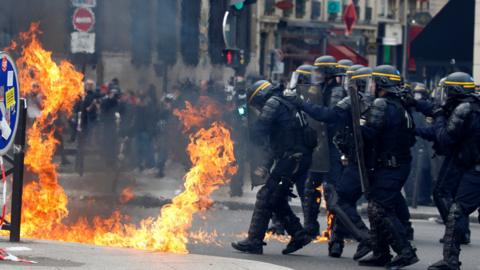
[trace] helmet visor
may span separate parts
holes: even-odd
[[[292,90],[296,88],[298,83],[299,75],[299,73],[297,72],[293,72],[291,76],[290,82],[289,83],[287,87],[288,89]]]
[[[326,74],[321,70],[318,69],[314,71],[312,75],[312,84],[316,85],[321,84],[325,82]]]
[[[348,89],[350,79],[349,76],[342,76],[340,77],[341,81],[341,84],[344,89]]]
[[[447,89],[446,88],[444,84],[440,85],[434,90],[433,95],[435,103],[436,104],[440,106],[441,106],[445,105],[448,97]]]

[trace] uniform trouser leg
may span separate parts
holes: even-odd
[[[452,157],[446,157],[442,163],[433,191],[433,198],[436,206],[444,223],[446,224],[449,214],[449,209],[453,202],[453,197],[455,192],[458,185],[456,182],[458,182],[461,176],[461,173],[456,167],[453,163]],[[451,189],[456,189],[452,192]]]
[[[309,176],[306,180],[305,186],[304,199],[303,209],[304,215],[304,226],[306,231],[311,235],[319,233],[320,226],[318,221],[318,217],[320,208],[322,192],[319,189],[322,183],[323,175],[320,173],[311,172]]]
[[[480,205],[480,172],[468,172],[463,175],[455,198],[455,202],[452,206],[448,217],[444,240],[444,248],[443,253],[444,261],[453,266],[459,265],[460,243],[468,228],[464,226],[466,220],[468,220],[469,215],[475,211]]]
[[[407,203],[403,195],[399,193],[398,199],[398,203],[396,209],[396,213],[406,230],[407,237],[409,240],[413,240],[414,230],[410,221],[411,217]]]
[[[371,209],[373,222],[376,228],[375,233],[376,233],[375,237],[380,238],[383,242],[381,242],[383,250],[386,241],[398,255],[408,251],[412,251],[413,249],[407,238],[407,230],[395,211],[398,206],[398,198],[402,196],[400,190],[392,190],[380,188],[381,189],[374,189],[371,196],[372,196],[369,206]],[[373,229],[373,224],[370,225]]]
[[[343,171],[341,180],[337,183],[338,205],[345,213],[356,227],[358,229],[366,234],[368,233],[368,229],[366,225],[363,221],[357,210],[357,203],[363,194],[359,177],[358,167],[353,165],[348,165]],[[336,229],[340,231],[338,232],[346,236],[350,235],[355,236],[355,234],[349,231],[348,227],[340,221],[336,221],[338,225]],[[365,239],[355,239],[358,241],[361,241]]]
[[[268,227],[268,225],[273,213],[272,208],[270,204],[271,198],[275,188],[279,188],[272,185],[267,183],[267,184],[261,187],[257,194],[256,200],[248,233],[248,239],[253,240],[260,241],[264,239],[265,233]]]

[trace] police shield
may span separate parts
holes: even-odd
[[[267,181],[266,177],[259,176],[257,172],[256,174],[256,170],[259,165],[264,164],[267,157],[267,154],[263,148],[259,147],[254,144],[249,135],[247,154],[249,158],[250,171],[250,175],[252,188],[256,186],[263,185]],[[248,108],[248,130],[251,130],[252,125],[256,122],[258,118],[259,112],[251,106],[247,106]]]
[[[318,138],[318,144],[313,153],[312,159],[312,163],[310,171],[318,173],[325,173],[329,171],[330,164],[329,163],[329,151],[327,131],[326,124],[322,122],[316,121],[308,116],[308,122],[310,126],[317,132]],[[309,86],[305,85],[299,86],[297,88],[298,93],[307,101],[316,104],[323,104],[323,99],[322,92],[320,86],[313,85]]]
[[[352,127],[354,138],[355,149],[356,159],[358,163],[359,172],[362,189],[365,195],[368,195],[370,184],[369,186],[369,182],[367,170],[365,165],[364,152],[364,143],[361,131],[360,123],[361,111],[361,107],[360,103],[359,96],[355,87],[349,85],[348,90],[351,101]]]

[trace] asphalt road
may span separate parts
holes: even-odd
[[[276,240],[270,240],[264,250],[264,255],[250,255],[237,252],[230,247],[230,242],[240,239],[247,231],[251,213],[250,211],[236,211],[219,209],[215,209],[206,213],[203,219],[199,219],[195,222],[193,230],[201,230],[211,231],[216,230],[218,234],[217,239],[218,243],[205,245],[200,243],[190,244],[190,251],[195,254],[201,254],[245,259],[266,262],[297,269],[370,269],[365,267],[360,267],[351,259],[356,247],[356,243],[350,243],[346,245],[343,258],[337,259],[331,258],[327,256],[327,243],[313,243],[294,254],[285,256],[281,254],[281,250],[284,248],[285,244]],[[417,248],[420,262],[406,269],[426,269],[428,265],[437,261],[441,257],[442,251],[442,247],[438,240],[443,234],[444,229],[443,226],[430,221],[422,220],[414,220],[415,234],[415,245]],[[480,269],[480,224],[471,224],[472,236],[472,244],[463,247],[461,259],[463,263],[462,269]],[[321,225],[324,229],[325,224]]]

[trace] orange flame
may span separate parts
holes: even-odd
[[[21,47],[21,55],[17,61],[19,72],[19,79],[24,94],[38,94],[42,96],[41,113],[28,131],[27,142],[28,148],[25,158],[26,167],[38,176],[37,180],[26,185],[24,189],[22,224],[22,234],[29,237],[44,238],[55,238],[52,234],[64,218],[68,216],[67,197],[63,189],[59,184],[56,170],[57,166],[52,162],[57,142],[54,137],[54,126],[59,113],[70,114],[74,104],[83,93],[83,75],[75,70],[74,65],[64,60],[58,65],[52,60],[52,53],[43,49],[37,37],[39,32],[37,24],[33,23],[28,32],[21,34],[20,39],[25,45]],[[41,92],[33,93],[31,86],[36,82]]]
[[[326,217],[327,221],[327,225],[326,230],[322,231],[321,235],[317,236],[314,242],[316,243],[327,242],[330,238],[332,234],[333,229],[334,215],[333,213],[327,210],[327,214]],[[319,185],[316,189],[320,193],[320,197],[317,198],[317,202],[321,202],[321,197],[324,192],[323,186]]]
[[[220,118],[221,114],[218,104],[210,98],[206,96],[200,96],[198,100],[198,105],[194,106],[188,101],[185,102],[185,109],[181,110],[175,109],[173,114],[178,117],[181,121],[183,125],[183,130],[185,132],[193,128],[198,128],[203,127],[207,125],[207,121],[211,121]]]
[[[201,129],[191,136],[187,150],[190,156],[193,166],[185,176],[185,190],[173,199],[171,203],[161,208],[159,216],[144,219],[137,225],[129,224],[129,217],[115,210],[109,218],[95,217],[91,222],[84,217],[72,224],[66,224],[65,219],[69,213],[67,206],[68,200],[64,190],[58,183],[57,165],[52,162],[57,142],[54,137],[55,122],[59,113],[70,114],[74,104],[83,93],[83,77],[69,62],[63,61],[58,65],[52,60],[52,53],[43,49],[37,38],[39,32],[38,24],[33,24],[28,32],[21,34],[21,55],[17,61],[20,81],[26,94],[38,94],[41,98],[41,113],[28,132],[28,147],[25,160],[28,169],[37,175],[38,179],[27,184],[24,189],[22,223],[22,236],[26,237],[96,244],[103,245],[183,253],[188,252],[186,246],[194,214],[209,207],[213,202],[210,198],[211,193],[227,181],[236,171],[232,142],[229,130],[220,122],[213,122],[208,129]],[[198,110],[190,105],[189,110],[199,112],[194,115],[192,123],[187,115],[188,111],[175,113],[186,123],[184,127],[198,126],[207,122],[206,118],[219,115],[219,109],[207,102]],[[39,85],[39,90],[35,93],[29,87],[35,83]],[[128,191],[124,190],[125,197],[130,196]]]
[[[124,204],[127,203],[132,200],[135,196],[133,189],[131,187],[127,187],[122,190],[120,198],[120,203]]]

